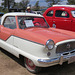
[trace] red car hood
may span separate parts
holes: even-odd
[[[56,43],[64,40],[73,39],[75,38],[75,36],[71,36],[75,34],[72,32],[68,34],[67,33],[66,35],[67,31],[58,29],[50,28],[27,28],[29,29],[22,30],[20,29],[15,35],[19,36],[20,37],[28,40],[31,41],[38,43],[43,44],[45,45],[47,41],[47,40],[51,39]],[[21,33],[23,34],[20,34]]]

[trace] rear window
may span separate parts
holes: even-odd
[[[72,15],[75,19],[75,10],[74,10],[72,11],[71,12]]]

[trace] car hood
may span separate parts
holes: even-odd
[[[20,29],[16,34],[16,35],[29,41],[36,42],[37,43],[44,44],[45,45],[47,41],[47,40],[52,39],[54,42],[55,43],[65,40],[74,39],[75,37],[75,36],[70,36],[72,35],[67,34],[66,35],[67,31],[63,30],[56,29],[52,28],[28,28],[24,30],[22,30]],[[72,34],[72,31],[70,34],[71,34],[73,35],[74,33]],[[20,35],[20,33],[21,33],[21,34]]]

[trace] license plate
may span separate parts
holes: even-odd
[[[75,56],[71,57],[70,57],[69,61],[68,59],[68,64],[75,62]]]

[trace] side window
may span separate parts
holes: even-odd
[[[53,10],[52,10],[48,12],[47,15],[48,16],[52,17],[53,15]]]
[[[55,16],[58,17],[69,18],[69,15],[67,11],[58,10],[55,12]]]
[[[16,22],[15,17],[6,17],[6,18],[4,22],[4,27],[11,29],[15,29],[16,27]]]

